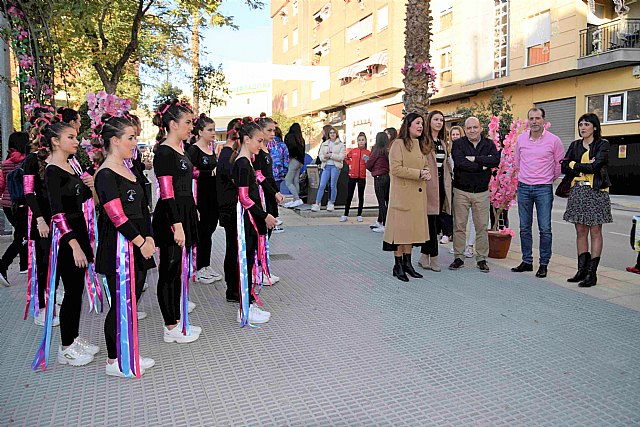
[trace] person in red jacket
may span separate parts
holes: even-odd
[[[28,265],[27,247],[26,243],[27,229],[27,208],[25,202],[21,205],[14,204],[10,197],[7,177],[11,172],[20,167],[26,156],[26,151],[29,144],[29,135],[24,132],[15,132],[10,135],[8,142],[8,154],[6,160],[2,162],[0,178],[0,192],[1,196],[0,203],[6,218],[14,228],[13,239],[0,260],[0,284],[8,287],[7,271],[16,256],[19,255],[20,261],[20,273],[26,273]]]
[[[366,163],[371,153],[367,148],[367,139],[364,133],[360,132],[357,137],[357,141],[358,147],[349,151],[345,157],[345,161],[349,166],[349,171],[348,192],[344,214],[340,219],[341,223],[347,221],[351,204],[356,186],[358,187],[358,203],[357,222],[363,222],[362,214],[364,199],[364,194],[366,183]]]

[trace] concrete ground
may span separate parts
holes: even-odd
[[[338,223],[336,216],[303,217],[286,210],[281,214],[286,231],[271,238],[273,272],[283,278],[279,284],[262,290],[260,296],[273,319],[261,328],[239,328],[235,320],[237,306],[224,301],[224,283],[192,284],[190,299],[199,305],[190,318],[205,330],[198,341],[185,345],[162,343],[162,321],[155,294],[155,273],[148,279],[151,286],[140,302],[149,317],[140,322],[140,352],[157,362],[139,381],[104,376],[103,315],[83,312],[81,334],[103,348],[94,362],[81,368],[58,365],[53,357],[46,372],[31,372],[30,365],[43,331],[30,320],[23,322],[25,278],[10,270],[11,288],[0,288],[0,425],[39,425],[340,426],[381,425],[431,426],[523,425],[630,426],[640,425],[640,276],[603,267],[597,287],[582,290],[564,282],[573,271],[574,259],[555,257],[547,279],[537,279],[531,274],[515,274],[507,270],[519,261],[518,246],[514,243],[507,260],[490,260],[491,274],[482,274],[469,259],[462,271],[425,272],[425,278],[403,283],[391,277],[392,255],[381,251],[381,235],[369,231],[370,216],[362,223]],[[213,268],[221,270],[224,245],[222,229],[214,233]],[[443,245],[441,263],[447,266],[453,257]],[[59,331],[55,331],[51,349],[59,345]]]

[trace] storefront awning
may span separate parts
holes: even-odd
[[[381,65],[387,66],[388,60],[388,54],[386,50],[384,50],[373,54],[369,57],[356,63],[346,67],[342,68],[338,73],[338,80],[341,80],[349,78],[356,78],[359,74],[367,71],[370,66]]]

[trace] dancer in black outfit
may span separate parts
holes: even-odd
[[[153,163],[160,189],[160,199],[155,208],[153,219],[153,231],[157,246],[160,250],[159,275],[157,287],[158,299],[165,325],[163,338],[165,342],[189,343],[198,339],[202,328],[191,325],[187,331],[178,326],[182,319],[181,298],[187,299],[189,295],[182,295],[182,286],[181,282],[184,278],[187,261],[183,256],[188,257],[197,241],[198,237],[197,227],[198,216],[192,190],[193,165],[182,149],[182,142],[188,138],[192,128],[192,113],[189,106],[174,100],[161,105],[153,120],[154,124],[160,128],[157,138],[158,143]],[[190,312],[196,304],[189,302]]]
[[[239,272],[237,258],[238,249],[237,244],[236,213],[236,208],[238,199],[236,186],[232,178],[232,157],[239,144],[239,131],[242,125],[242,119],[236,118],[229,122],[227,128],[227,140],[220,152],[216,169],[216,182],[220,224],[225,230],[225,237],[226,245],[224,263],[224,275],[227,288],[226,293],[226,301],[231,302],[239,302]]]
[[[101,118],[101,128],[95,130],[101,137],[107,157],[95,176],[95,187],[101,206],[99,230],[100,242],[96,256],[96,271],[106,276],[112,301],[104,322],[104,330],[108,356],[106,367],[106,375],[125,377],[126,373],[122,372],[117,361],[117,308],[119,303],[116,299],[118,282],[118,272],[125,273],[125,267],[118,259],[119,253],[118,232],[133,245],[133,253],[135,289],[135,300],[140,298],[148,269],[155,267],[153,256],[155,252],[155,245],[148,220],[149,212],[143,187],[139,178],[125,165],[124,160],[130,159],[136,147],[136,137],[134,124],[125,117],[113,117],[106,115]],[[139,357],[140,375],[155,364],[154,359]],[[129,302],[129,309],[132,310],[133,303]],[[137,335],[131,339],[137,340]]]
[[[273,176],[273,161],[267,147],[268,143],[272,141],[275,136],[275,123],[271,118],[263,117],[256,121],[260,127],[264,135],[264,141],[260,144],[260,149],[253,159],[253,166],[256,173],[259,185],[262,187],[264,195],[266,208],[266,212],[270,214],[276,218],[276,222],[279,214],[278,209],[278,204],[283,202],[284,199]],[[265,277],[262,278],[262,284],[274,284],[280,281],[280,278],[270,272],[269,280]],[[268,238],[270,238],[272,233],[277,229],[281,232],[285,230],[278,228],[276,223],[276,228],[268,230]]]
[[[197,190],[196,199],[197,208],[200,215],[198,223],[198,244],[196,260],[197,268],[196,280],[203,283],[209,284],[222,279],[221,275],[210,267],[211,258],[212,236],[217,226],[219,216],[216,185],[216,172],[217,160],[212,146],[215,135],[215,122],[203,113],[194,122],[192,144],[185,149],[194,167],[194,178]]]
[[[49,225],[51,221],[51,210],[44,178],[45,167],[50,157],[50,150],[45,146],[40,133],[35,133],[32,139],[32,152],[25,158],[23,182],[26,202],[32,214],[31,225],[29,232],[29,238],[34,242],[37,277],[35,278],[38,292],[39,314],[34,317],[34,324],[44,327],[45,319],[45,295],[47,280],[51,239]],[[42,119],[36,119],[34,125],[36,130],[47,123]],[[52,326],[59,326],[59,319],[56,306]],[[56,288],[58,283],[56,280]]]
[[[232,178],[238,190],[238,200],[244,211],[243,221],[245,242],[238,241],[238,245],[243,243],[246,250],[245,259],[238,258],[238,265],[246,265],[247,293],[240,289],[240,309],[237,316],[237,320],[243,327],[247,322],[252,323],[266,323],[270,318],[270,313],[262,310],[251,299],[253,280],[254,255],[258,249],[258,235],[266,235],[268,228],[273,228],[276,223],[276,218],[263,210],[256,175],[250,158],[260,152],[260,145],[264,143],[264,135],[260,127],[254,122],[246,119],[239,131],[240,143],[240,149],[233,154],[231,160],[233,165],[232,172]],[[243,271],[239,271],[242,279]],[[262,258],[259,254],[258,259]]]
[[[66,123],[55,123],[45,128],[43,137],[44,143],[51,151],[50,161],[45,170],[45,183],[48,190],[48,197],[51,208],[52,220],[60,231],[60,238],[57,262],[57,272],[64,282],[65,296],[61,305],[60,314],[61,345],[58,352],[58,363],[81,366],[91,362],[99,347],[89,344],[84,339],[79,339],[79,327],[86,268],[93,259],[93,253],[82,208],[83,202],[93,197],[93,178],[88,175],[80,178],[67,160],[78,151],[77,133],[71,125]]]

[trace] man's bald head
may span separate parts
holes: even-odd
[[[465,120],[464,129],[465,127],[465,133],[468,139],[472,142],[477,142],[481,139],[481,135],[482,129],[479,119],[477,117],[471,116]]]

